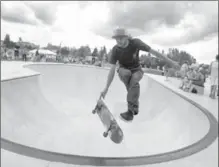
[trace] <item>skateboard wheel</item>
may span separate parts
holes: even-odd
[[[105,131],[103,134],[104,137],[107,137],[108,135],[107,131],[106,133]]]
[[[96,110],[93,110],[92,113],[95,114],[96,112]]]

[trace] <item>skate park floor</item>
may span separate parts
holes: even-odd
[[[214,167],[218,166],[218,143],[217,139],[218,129],[218,99],[213,100],[209,98],[207,93],[202,96],[181,91],[177,86],[178,81],[171,77],[168,82],[161,76],[146,74],[141,82],[140,113],[132,123],[125,123],[118,118],[119,113],[126,110],[126,90],[116,75],[108,94],[106,100],[111,110],[124,132],[124,142],[119,145],[114,144],[110,140],[103,138],[102,134],[104,129],[99,119],[96,115],[92,115],[92,110],[95,105],[99,94],[106,82],[107,74],[108,69],[104,69],[99,67],[87,67],[83,65],[74,65],[49,63],[2,62],[1,64],[1,143],[2,147],[1,152],[1,166],[6,167],[16,166],[59,167],[78,166],[82,165],[87,166],[134,166],[139,165],[143,166],[164,167],[186,166],[190,167],[203,167],[207,166]],[[69,156],[67,155],[77,155],[86,157]],[[208,92],[210,87],[206,86],[206,92]]]

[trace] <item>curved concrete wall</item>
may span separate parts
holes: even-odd
[[[123,164],[127,165],[151,163],[155,163],[187,156],[203,149],[209,145],[215,138],[215,121],[214,117],[202,108],[191,103],[182,97],[169,90],[145,75],[141,83],[140,114],[131,125],[119,121],[125,135],[124,143],[118,146],[114,144],[109,140],[102,138],[103,127],[97,117],[92,115],[91,112],[95,104],[101,90],[105,86],[107,71],[102,69],[70,66],[62,65],[31,65],[30,68],[41,73],[41,75],[23,79],[11,80],[2,82],[2,139],[5,149],[16,151],[16,143],[24,145],[23,149],[27,151],[31,147],[53,152],[53,156],[58,156],[53,161],[65,161],[68,163],[102,165]],[[126,91],[122,83],[116,77],[111,87],[106,99],[113,114],[117,118],[120,112],[126,111]],[[39,155],[35,149],[36,154],[32,153],[32,156],[52,160],[53,158],[44,152]],[[73,154],[87,156],[91,157],[65,156],[62,154]],[[10,147],[10,141],[14,141],[14,148]],[[89,144],[85,145],[89,137]],[[94,161],[95,157],[100,161]],[[54,152],[60,152],[55,155]],[[134,159],[137,156],[143,156]],[[108,157],[114,157],[112,160]]]

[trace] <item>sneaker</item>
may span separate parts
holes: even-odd
[[[134,114],[130,111],[126,111],[128,112],[121,113],[120,116],[124,121],[132,121],[134,116],[132,115]]]

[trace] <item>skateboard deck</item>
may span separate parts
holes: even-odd
[[[122,142],[123,138],[123,132],[121,128],[119,126],[115,119],[111,113],[104,100],[102,97],[100,97],[96,105],[94,110],[92,112],[94,115],[96,112],[99,117],[106,130],[103,134],[104,137],[110,136],[110,138],[113,142],[118,144]]]

